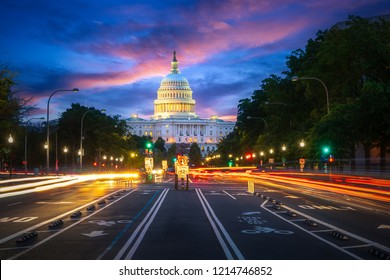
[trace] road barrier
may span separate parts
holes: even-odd
[[[296,217],[297,215],[297,214],[289,210],[285,213],[289,216],[292,217]]]
[[[379,249],[375,247],[371,247],[369,250],[369,253],[381,259],[386,260],[390,260],[390,254],[382,251],[382,250]]]
[[[280,206],[275,203],[274,203],[272,207],[277,210],[281,210],[281,206]]]
[[[313,227],[317,227],[318,225],[315,221],[307,219],[305,220],[305,224],[306,224]]]
[[[73,218],[77,218],[83,215],[82,214],[80,211],[75,211],[77,212],[72,213],[70,217]]]
[[[87,207],[86,210],[89,211],[94,211],[96,209],[95,205],[91,205]]]
[[[37,237],[38,235],[39,234],[35,231],[30,231],[32,232],[28,232],[24,234],[23,234],[16,239],[16,242],[19,243],[25,242],[32,239],[33,238]]]
[[[332,231],[331,230],[330,235],[340,240],[347,241],[349,240],[348,236],[347,236],[344,234],[337,231]]]
[[[49,224],[48,228],[51,229],[52,229],[59,226],[63,224],[63,222],[60,218],[59,220],[57,220]]]
[[[98,205],[102,205],[106,204],[106,201],[103,199],[104,200],[100,200],[98,203]]]

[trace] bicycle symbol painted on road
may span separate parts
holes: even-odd
[[[242,230],[241,232],[245,234],[254,234],[271,233],[287,235],[294,234],[294,232],[293,231],[285,230],[277,230],[269,227],[255,226],[254,229]]]

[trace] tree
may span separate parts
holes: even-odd
[[[177,147],[176,143],[174,143],[168,148],[167,155],[168,165],[170,166],[174,166],[174,159],[176,159],[177,155]]]
[[[199,166],[201,163],[202,158],[201,151],[199,145],[195,142],[193,142],[190,147],[189,155],[189,159],[191,166]]]
[[[14,164],[20,164],[22,160],[22,152],[23,142],[19,139],[23,139],[23,130],[20,125],[22,121],[23,117],[27,116],[33,108],[33,107],[29,105],[31,98],[20,98],[13,89],[15,85],[15,73],[7,68],[5,67],[1,67],[0,72],[0,160],[1,169],[6,160],[7,161],[10,156],[11,148],[7,140],[10,134],[12,134],[15,140],[13,144],[13,152],[12,156],[14,160]]]
[[[83,129],[83,147],[84,153],[83,160],[86,166],[92,166],[92,162],[100,162],[103,155],[117,159],[122,159],[127,162],[129,156],[127,126],[125,120],[120,120],[118,116],[111,117],[92,107],[88,108],[79,104],[72,104],[71,108],[62,113],[58,121],[58,137],[60,147],[67,146],[69,150],[69,155],[74,169],[76,166],[76,160],[80,148],[81,128],[81,119],[84,114]]]

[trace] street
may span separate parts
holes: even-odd
[[[0,198],[0,259],[49,260],[110,260],[123,259],[146,260],[328,260],[363,259],[372,260],[389,259],[390,238],[389,202],[359,198],[315,188],[298,186],[295,181],[287,182],[286,176],[280,184],[265,177],[253,177],[254,193],[248,193],[248,178],[227,175],[221,176],[216,175],[191,180],[189,190],[175,189],[172,178],[153,184],[137,183],[129,185],[112,180],[102,180],[77,183],[70,186]]]

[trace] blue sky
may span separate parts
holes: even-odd
[[[226,120],[235,120],[239,100],[251,96],[254,90],[259,88],[262,80],[273,74],[280,75],[286,68],[286,58],[293,50],[304,48],[308,39],[313,38],[318,30],[325,30],[337,22],[347,20],[349,15],[368,17],[390,13],[390,2],[386,0],[331,0],[327,1],[309,0],[294,1],[290,0],[275,0],[181,1],[69,0],[65,1],[33,0],[1,0],[0,5],[0,65],[6,65],[17,73],[15,90],[23,97],[32,97],[32,103],[37,109],[32,113],[34,117],[46,116],[47,99],[51,93],[59,89],[80,88],[80,93],[60,92],[53,96],[50,103],[50,119],[54,118],[75,103],[106,110],[109,115],[120,115],[126,119],[133,113],[146,118],[153,114],[153,104],[162,78],[169,73],[173,50],[176,50],[180,71],[188,80],[193,91],[197,114],[204,118],[217,115]]]

